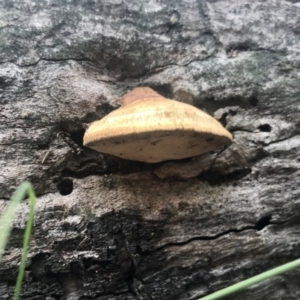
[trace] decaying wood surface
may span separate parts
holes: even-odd
[[[299,185],[300,149],[300,2],[288,0],[222,0],[183,0],[179,1],[129,0],[79,1],[3,0],[0,4],[0,209],[4,208],[16,187],[26,178],[32,182],[39,197],[25,280],[21,299],[73,300],[106,299],[195,299],[296,258],[300,257],[300,190]],[[148,86],[165,96],[197,106],[217,118],[234,135],[234,144],[219,151],[183,161],[148,164],[122,160],[98,153],[81,145],[86,126],[117,107],[117,99],[136,86]],[[9,245],[0,268],[0,300],[12,299],[29,205],[24,202],[15,223]],[[231,296],[227,299],[300,299],[300,270],[295,270]]]

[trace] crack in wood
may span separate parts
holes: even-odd
[[[146,256],[169,247],[178,247],[183,246],[195,241],[206,241],[215,240],[221,237],[228,235],[232,233],[239,233],[250,230],[257,231],[262,230],[257,228],[257,226],[246,226],[239,229],[229,229],[223,232],[210,236],[196,236],[187,240],[180,242],[173,242],[167,243],[154,249],[150,249],[145,250],[139,249],[140,250],[136,253],[142,256]],[[268,225],[281,225],[286,223],[289,221],[275,222],[270,221]]]

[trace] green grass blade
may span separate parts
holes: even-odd
[[[31,230],[33,225],[34,213],[36,198],[32,185],[28,182],[23,182],[18,188],[12,197],[10,203],[1,218],[0,221],[1,234],[0,239],[0,262],[1,262],[4,250],[11,232],[13,221],[17,211],[19,205],[26,195],[28,194],[30,202],[30,207],[29,218],[26,227],[23,244],[23,248],[21,260],[14,297],[14,300],[18,300],[20,292],[26,264],[29,243],[31,234]]]
[[[14,300],[18,300],[21,289],[25,268],[26,266],[27,256],[29,245],[33,224],[35,208],[36,201],[36,197],[32,186],[29,182],[25,182],[26,185],[27,183],[27,189],[30,202],[30,209],[29,216],[25,232],[23,243],[23,250],[21,260],[21,262],[18,275],[16,287],[15,289]]]
[[[262,281],[278,275],[299,267],[300,267],[300,258],[289,263],[280,266],[268,271],[262,273],[258,275],[245,280],[231,286],[218,291],[207,296],[203,297],[197,300],[215,300],[219,299],[228,295],[246,288]]]

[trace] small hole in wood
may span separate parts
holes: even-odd
[[[260,131],[265,132],[270,132],[272,129],[270,125],[268,124],[262,124],[264,125],[260,125],[258,128]]]
[[[73,181],[70,179],[67,178],[62,180],[57,184],[57,188],[60,194],[64,196],[67,195],[71,194],[73,190]]]
[[[264,228],[269,225],[272,217],[271,215],[267,215],[262,217],[256,222],[255,227],[257,231],[259,231],[263,229]]]
[[[249,102],[252,107],[254,107],[258,105],[258,99],[255,97],[253,96],[249,98]]]

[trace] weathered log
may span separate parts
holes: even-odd
[[[13,191],[24,179],[32,182],[39,197],[22,294],[22,299],[81,299],[195,299],[299,257],[300,253],[299,231],[300,201],[299,175],[300,159],[300,70],[300,6],[299,1],[220,0],[144,1],[111,0],[101,1],[27,1],[15,0],[0,2],[0,212],[5,207]],[[234,136],[234,144],[215,152],[184,160],[149,164],[123,160],[96,152],[81,145],[86,125],[101,118],[117,107],[117,99],[131,89],[139,86],[149,86],[164,96],[195,105],[218,119]],[[15,222],[10,241],[0,268],[0,299],[12,299],[17,274],[28,207],[25,200]],[[300,299],[300,270],[295,270],[247,289],[227,299]]]

